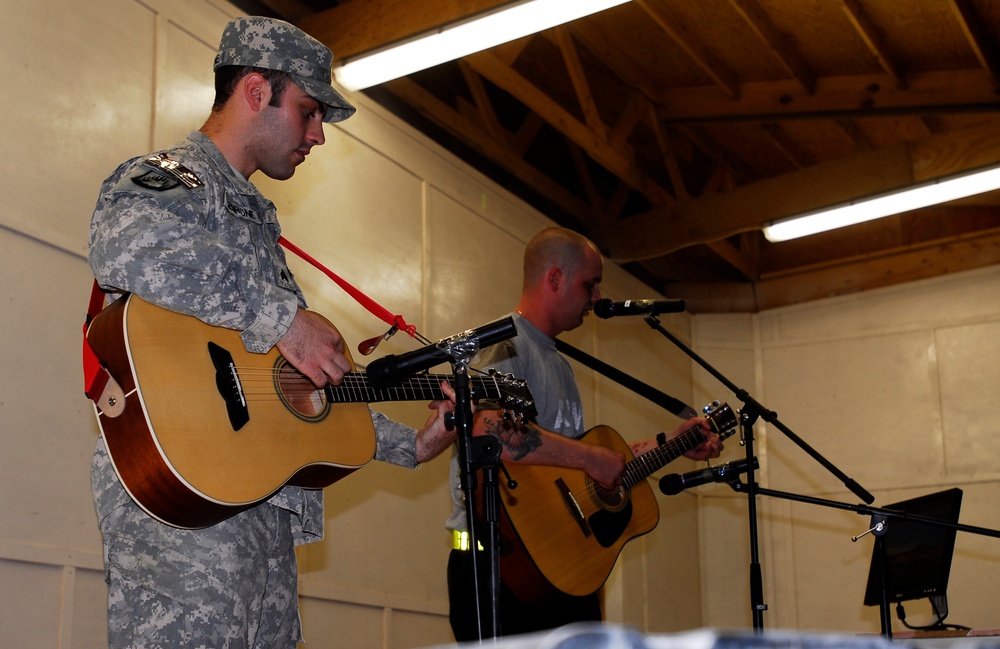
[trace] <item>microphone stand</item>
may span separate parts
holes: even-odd
[[[478,634],[480,641],[486,637],[495,638],[499,636],[499,602],[500,584],[499,561],[499,487],[497,472],[501,450],[500,444],[492,436],[472,437],[473,416],[469,383],[468,364],[474,352],[453,362],[456,397],[455,422],[457,431],[458,455],[460,470],[460,485],[465,497],[467,526],[469,533],[469,551],[472,557],[472,576]],[[477,485],[476,470],[483,469],[483,522],[486,528],[483,546],[489,557],[489,571],[486,591],[486,608],[480,595],[484,592],[480,586],[483,580],[478,559],[479,536],[474,504]],[[488,615],[484,617],[484,607]]]
[[[500,442],[489,435],[477,438],[473,436],[473,412],[471,404],[472,395],[469,376],[469,363],[480,349],[517,335],[512,318],[504,320],[442,340],[421,350],[414,356],[404,356],[391,363],[387,363],[374,373],[379,379],[390,383],[401,380],[403,373],[423,370],[447,360],[453,368],[453,386],[456,396],[455,410],[445,421],[445,425],[456,431],[460,472],[460,485],[466,501],[467,524],[472,562],[472,578],[475,597],[475,611],[479,638],[499,636],[499,595],[500,591],[499,548],[500,496],[497,474],[501,452]],[[480,543],[474,512],[476,484],[476,472],[479,468],[483,471],[483,522],[486,527],[484,547],[489,556],[490,574],[485,593],[489,601],[488,616],[484,616],[481,584],[483,580],[477,554]],[[369,365],[369,373],[373,374],[373,365]]]
[[[469,533],[469,549],[472,559],[472,578],[475,597],[475,610],[479,639],[500,637],[500,591],[499,534],[501,501],[498,473],[502,448],[498,440],[489,435],[473,437],[473,416],[469,375],[469,363],[480,349],[517,335],[513,320],[508,319],[503,327],[493,326],[481,341],[478,337],[458,336],[439,342],[438,346],[451,360],[454,374],[456,398],[455,419],[457,434],[460,481],[466,504],[466,520]],[[479,534],[475,512],[476,472],[482,469],[482,522],[485,527],[483,546],[489,560],[489,573],[485,591],[488,607],[484,605],[480,584],[484,581],[478,556]]]
[[[754,465],[753,426],[758,419],[762,419],[775,427],[837,477],[854,493],[866,503],[871,503],[876,499],[856,482],[841,471],[778,420],[776,413],[767,409],[750,395],[748,391],[737,386],[679,339],[661,326],[658,318],[653,314],[647,314],[643,318],[651,328],[658,331],[729,389],[745,405],[740,411],[740,422],[742,438],[745,447],[748,466],[746,491],[748,496],[749,542],[751,562],[749,567],[751,611],[754,632],[760,634],[763,629],[763,612],[768,609],[763,600],[763,580],[759,557],[759,546],[756,498],[759,490],[754,479],[755,472]]]

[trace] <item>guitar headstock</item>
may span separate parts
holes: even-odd
[[[527,385],[526,381],[517,378],[510,374],[500,372],[491,367],[489,374],[499,391],[500,396],[496,403],[504,410],[517,415],[517,420],[524,421],[535,418],[537,414],[534,400]]]
[[[717,399],[703,409],[705,417],[709,420],[711,426],[722,441],[735,433],[738,422],[735,413],[727,403],[720,403]]]

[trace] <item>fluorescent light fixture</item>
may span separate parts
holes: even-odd
[[[763,228],[763,233],[768,241],[779,242],[823,232],[933,205],[968,197],[1000,188],[1000,164],[933,180],[897,191],[851,202],[845,205],[826,208],[774,223]]]
[[[480,13],[357,57],[347,59],[333,70],[338,84],[350,91],[360,90],[483,50],[625,3],[630,0],[517,0],[488,11]]]

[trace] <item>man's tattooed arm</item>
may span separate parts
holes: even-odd
[[[498,439],[506,451],[514,461],[518,461],[538,449],[542,444],[542,438],[540,432],[537,428],[527,425],[515,423],[504,418],[502,411],[483,412],[483,422],[486,433]]]

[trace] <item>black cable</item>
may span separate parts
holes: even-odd
[[[947,614],[942,615],[932,598],[931,605],[934,614],[937,618],[935,623],[925,626],[913,626],[907,623],[905,612],[902,602],[898,602],[896,609],[897,616],[905,628],[917,631],[954,630],[970,630],[970,628],[965,626],[950,624],[944,624],[944,620]]]

